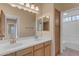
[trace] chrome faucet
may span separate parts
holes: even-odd
[[[36,34],[35,39],[38,39],[38,36]]]
[[[16,39],[15,38],[11,38],[13,39],[10,39],[10,44],[15,44],[16,43]]]
[[[16,37],[12,34],[11,33],[9,39],[10,37],[10,44],[15,44],[16,42]]]

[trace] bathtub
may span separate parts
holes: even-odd
[[[63,46],[63,50],[62,48],[63,51],[61,55],[64,56],[79,56],[79,44],[74,42],[74,43],[67,42],[69,43],[64,43]]]

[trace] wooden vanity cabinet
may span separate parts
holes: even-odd
[[[33,56],[33,47],[29,47],[31,48],[25,48],[27,49],[20,50],[16,52],[16,56]]]
[[[51,56],[51,41],[49,41],[44,44],[45,52],[45,56]]]
[[[34,47],[34,56],[44,56],[44,44],[42,43],[43,44],[39,44],[35,46]]]
[[[47,41],[47,42],[36,45],[31,47],[20,50],[13,53],[11,53],[4,56],[51,56],[51,41]]]
[[[34,46],[34,56],[51,56],[51,41],[47,41],[47,42],[39,44],[39,45]]]

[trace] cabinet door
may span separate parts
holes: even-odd
[[[46,42],[45,45],[45,56],[51,56],[51,42]]]
[[[39,44],[39,45],[34,46],[34,56],[44,56],[44,45],[43,44]]]
[[[15,56],[17,54],[15,53],[11,53],[6,55],[4,56]]]
[[[33,56],[33,47],[29,47],[31,48],[27,48],[22,50],[17,51],[16,54],[18,56]]]

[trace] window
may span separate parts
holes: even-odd
[[[66,22],[66,18],[63,18],[63,22]]]
[[[79,20],[79,15],[76,15],[76,20]]]
[[[67,22],[72,21],[72,18],[70,17],[65,17],[63,21],[63,22]]]
[[[76,17],[74,16],[72,16],[72,21],[75,21],[76,19]]]
[[[72,21],[71,17],[68,17],[68,21]]]
[[[65,18],[64,18],[63,22],[68,22],[68,17],[67,17]]]
[[[79,15],[75,15],[73,16],[68,16],[64,18],[63,17],[63,22],[66,22],[77,21],[79,20]]]

